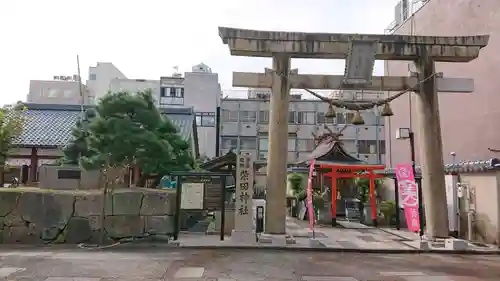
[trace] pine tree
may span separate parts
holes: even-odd
[[[163,175],[173,171],[186,170],[192,170],[194,163],[189,143],[178,135],[178,130],[168,118],[162,115],[156,106],[150,91],[131,94],[127,92],[110,93],[102,99],[96,109],[97,116],[89,122],[87,141],[89,154],[82,157],[82,163],[85,168],[112,167],[121,167],[133,165],[139,165],[144,174],[150,177],[154,177],[157,183]]]
[[[75,126],[72,130],[72,138],[70,142],[65,147],[63,150],[64,155],[63,160],[64,164],[78,165],[81,158],[90,156],[92,152],[89,150],[88,143],[89,129],[89,125],[93,118],[95,118],[96,114],[94,109],[87,109],[81,119],[76,122]]]

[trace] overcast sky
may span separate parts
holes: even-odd
[[[77,72],[75,55],[79,54],[83,80],[87,79],[88,67],[99,62],[111,62],[130,78],[157,79],[161,76],[170,75],[174,66],[178,66],[181,72],[190,71],[192,65],[203,62],[211,67],[213,71],[219,73],[223,89],[231,88],[231,71],[261,71],[270,65],[270,59],[232,57],[218,35],[217,26],[224,26],[251,29],[313,32],[382,33],[394,18],[394,7],[398,0],[251,0],[139,0],[70,0],[19,0],[0,2],[0,105],[26,99],[30,79],[51,79],[55,75],[71,75]],[[293,60],[292,66],[298,68],[301,73],[342,73],[344,68],[343,61]],[[375,73],[383,72],[381,64],[376,64]]]

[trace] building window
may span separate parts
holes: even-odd
[[[295,124],[296,122],[296,118],[295,111],[289,111],[288,114],[288,123],[291,124]]]
[[[64,98],[71,98],[73,95],[73,91],[71,90],[64,90],[63,93]]]
[[[258,146],[259,146],[258,148],[259,152],[262,151],[266,151],[267,153],[268,149],[268,139],[266,138],[259,138]]]
[[[184,88],[176,88],[176,90],[175,97],[179,98],[183,98],[184,96]]]
[[[346,124],[345,113],[343,112],[339,112],[341,113],[336,113],[336,120],[337,124]]]
[[[222,149],[232,149],[236,150],[237,148],[237,137],[222,137],[221,140],[221,145]]]
[[[315,112],[298,112],[297,115],[297,122],[300,124],[315,124]]]
[[[211,112],[198,112],[200,113],[196,113],[196,122],[197,126],[202,127],[214,127],[215,125],[215,113]]]
[[[259,138],[259,146],[258,148],[259,152],[265,151],[266,153],[268,150],[268,144],[269,146],[268,138]],[[296,139],[294,138],[289,138],[287,142],[288,150],[289,152],[293,152],[296,151]]]
[[[254,137],[240,137],[240,149],[243,150],[253,150],[257,149],[257,139]]]
[[[89,74],[89,80],[96,80],[96,74]]]
[[[303,152],[310,152],[314,150],[315,148],[315,140],[313,139],[297,139],[297,147],[298,151]]]
[[[268,154],[268,152],[266,151],[259,151],[258,160],[267,160]]]
[[[352,122],[353,116],[354,118],[354,113],[350,112],[346,112],[345,115],[345,124],[351,124]]]
[[[165,87],[161,87],[160,90],[160,107],[165,107],[169,105],[184,105],[184,99],[183,97],[179,97],[175,95],[176,91],[177,88]],[[174,95],[171,94],[174,93]],[[197,120],[199,119],[198,117]]]
[[[50,98],[56,98],[58,94],[57,90],[53,89],[49,89],[47,97],[48,96]]]
[[[269,122],[269,111],[259,111],[259,113],[258,122],[262,124],[268,124]]]
[[[358,153],[365,154],[376,154],[377,152],[377,141],[375,140],[359,140],[358,143]]]
[[[222,122],[237,122],[238,120],[238,111],[233,111],[224,109],[222,110],[221,111],[221,116]]]
[[[170,88],[166,87],[161,87],[160,90],[160,97],[165,97],[169,96],[169,94]]]
[[[335,118],[327,118],[325,117],[325,113],[321,112],[318,112],[317,115],[317,123],[320,124],[335,124]]]
[[[255,123],[257,119],[257,115],[255,111],[240,111],[240,120],[241,122],[250,123]]]
[[[287,142],[288,150],[289,152],[293,152],[296,151],[296,139],[294,138],[288,138],[288,144]]]
[[[379,154],[384,154],[386,153],[385,140],[379,140]]]

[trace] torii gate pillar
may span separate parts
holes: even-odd
[[[420,90],[417,94],[417,114],[418,126],[416,131],[421,144],[420,149],[422,176],[422,194],[425,199],[425,210],[426,218],[426,232],[433,238],[443,238],[449,236],[448,223],[448,216],[447,205],[442,203],[446,201],[446,192],[436,192],[436,189],[441,189],[445,187],[443,151],[439,112],[438,97],[435,74],[435,63],[431,58],[423,57],[415,62],[418,72],[419,80],[424,81],[420,86]],[[425,80],[424,79],[432,76],[432,78]]]
[[[265,232],[271,234],[285,234],[286,232],[286,214],[286,196],[285,198],[287,182],[287,159],[288,149],[287,145],[288,133],[288,117],[290,85],[286,79],[290,71],[290,57],[285,54],[277,54],[273,56],[273,66],[272,93],[270,99],[270,108],[269,131],[271,132],[268,137],[268,159],[266,183],[267,192],[266,195],[266,209]]]

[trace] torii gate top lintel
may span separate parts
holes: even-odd
[[[426,36],[366,34],[318,33],[264,31],[219,27],[219,34],[224,43],[228,45],[232,55],[241,56],[271,57],[276,53],[286,53],[293,58],[320,58],[345,59],[349,51],[350,42],[356,41],[373,42],[375,51],[375,58],[381,60],[409,60],[413,61],[421,57],[424,51],[435,61],[450,62],[468,62],[478,57],[480,49],[488,45],[489,35],[439,37],[435,36]]]

